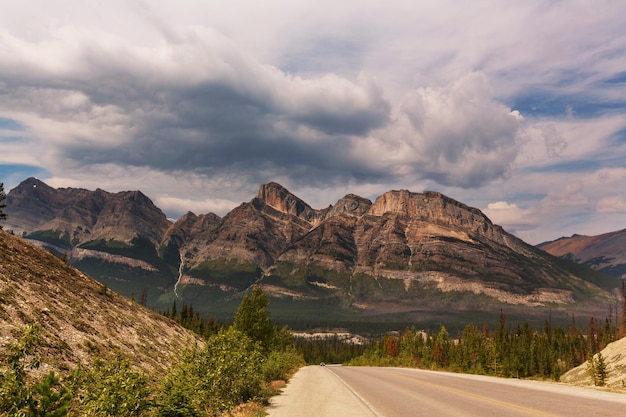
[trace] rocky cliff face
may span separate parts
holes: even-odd
[[[89,273],[128,294],[131,287],[136,294],[145,286],[151,287],[153,304],[165,309],[174,298],[173,285],[178,282],[176,296],[193,303],[196,310],[213,312],[228,306],[231,299],[254,283],[262,284],[288,310],[304,305],[316,312],[340,311],[349,314],[379,314],[425,310],[493,309],[495,305],[540,306],[573,306],[583,302],[607,302],[606,294],[588,280],[595,279],[572,271],[566,264],[507,233],[488,219],[482,212],[436,192],[415,193],[405,190],[390,191],[371,201],[353,194],[347,195],[329,207],[317,211],[277,183],[263,184],[254,199],[240,205],[223,217],[211,213],[198,215],[189,212],[173,224],[140,192],[116,193],[66,189],[55,190],[31,179],[9,193],[9,216],[17,230],[24,230],[30,238],[71,235],[75,259],[90,267]],[[95,236],[125,243],[118,246],[93,240]],[[91,265],[84,262],[85,257],[92,259]]]
[[[111,193],[98,189],[94,191],[72,188],[55,189],[34,178],[29,178],[7,193],[7,221],[4,228],[13,232],[68,258],[71,263],[116,291],[128,296],[140,294],[148,288],[152,288],[151,297],[156,298],[159,287],[166,287],[175,281],[175,265],[170,266],[159,257],[158,250],[166,232],[171,225],[162,211],[153,204],[151,200],[139,191],[130,191]]]
[[[117,193],[110,193],[99,189],[92,191],[83,189],[67,188],[55,189],[34,178],[29,178],[7,194],[7,211],[8,218],[5,228],[12,230],[18,235],[28,234],[36,231],[47,232],[51,238],[54,233],[59,232],[58,238],[71,246],[75,246],[99,239],[112,240],[128,243],[138,235],[156,245],[160,244],[162,237],[171,224],[162,212],[145,195],[138,191],[129,191]]]
[[[435,192],[415,193],[404,190],[386,192],[373,202],[355,195],[347,195],[329,208],[316,211],[277,183],[262,185],[255,199],[238,207],[222,219],[210,238],[191,237],[179,247],[186,261],[184,270],[190,282],[227,291],[237,291],[255,282],[263,284],[278,297],[306,300],[337,299],[343,306],[373,310],[390,301],[398,308],[406,307],[434,293],[467,294],[509,304],[536,306],[552,304],[568,305],[590,297],[602,297],[602,291],[570,271],[555,263],[553,259],[494,225],[482,212]],[[226,278],[226,270],[240,279],[237,284]]]

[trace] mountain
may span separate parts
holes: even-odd
[[[9,344],[15,343],[25,325],[37,323],[40,327],[39,354],[45,358],[46,365],[62,371],[68,371],[79,363],[89,363],[94,357],[104,357],[117,351],[123,352],[134,364],[148,375],[163,375],[180,352],[189,342],[197,340],[196,336],[172,321],[112,291],[47,251],[0,230],[0,351],[4,351]]]
[[[542,319],[551,311],[554,315],[603,313],[612,301],[603,289],[611,289],[604,275],[552,256],[524,242],[492,223],[481,211],[436,192],[415,193],[405,190],[388,191],[373,201],[350,193],[328,208],[314,209],[278,183],[262,184],[256,196],[223,216],[188,213],[172,224],[141,192],[108,193],[101,190],[53,189],[34,179],[29,179],[7,194],[7,227],[66,256],[71,263],[125,295],[149,292],[148,305],[164,310],[176,300],[193,304],[195,310],[222,318],[231,317],[243,292],[254,283],[261,284],[271,296],[273,318],[297,328],[366,322],[429,323],[497,320],[495,312],[504,307],[511,316]]]
[[[55,189],[34,178],[28,178],[7,194],[6,205],[7,220],[3,228],[42,245],[60,255],[66,255],[70,263],[112,289],[128,296],[134,293],[138,296],[148,289],[168,288],[175,280],[176,266],[167,264],[158,253],[161,242],[171,223],[160,209],[156,207],[148,197],[138,191],[111,193],[98,189],[94,191],[74,188],[63,188]],[[152,294],[153,301],[156,294],[153,289]]]
[[[587,266],[593,269],[621,279],[626,278],[626,228],[619,231],[593,236],[574,235],[570,237],[563,237],[554,241],[546,242],[539,244],[538,247],[547,252],[555,256],[562,257]]]

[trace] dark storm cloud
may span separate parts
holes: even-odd
[[[115,77],[107,77],[78,87],[98,106],[112,106],[128,116],[124,129],[127,136],[116,147],[107,148],[105,137],[96,153],[92,141],[74,141],[62,146],[61,155],[85,165],[114,161],[121,164],[145,166],[164,171],[186,169],[209,174],[229,168],[245,171],[255,171],[260,168],[277,172],[292,172],[307,177],[306,166],[317,174],[342,177],[350,174],[343,171],[355,163],[347,160],[352,137],[363,135],[387,122],[390,107],[382,98],[379,90],[370,84],[361,87],[344,79],[334,78],[311,82],[304,80],[294,81],[282,75],[276,88],[286,88],[285,97],[269,89],[255,90],[254,83],[264,80],[245,80],[242,85],[219,80],[204,81],[196,84],[171,85],[163,87],[148,84],[141,78],[128,73],[121,76],[118,68]],[[332,92],[333,84],[339,84],[339,97]]]

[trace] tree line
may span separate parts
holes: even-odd
[[[550,320],[546,320],[542,328],[534,330],[528,323],[518,324],[513,327],[507,326],[505,314],[501,312],[498,325],[493,330],[486,326],[480,327],[470,323],[454,337],[450,335],[445,326],[441,326],[438,332],[431,333],[410,328],[396,334],[389,334],[377,340],[360,356],[350,361],[351,365],[401,366],[448,370],[460,372],[519,378],[537,377],[558,380],[564,372],[587,361],[611,342],[620,337],[622,330],[610,316],[601,322],[592,316],[589,320],[586,333],[580,330],[573,321],[567,330],[553,327]]]

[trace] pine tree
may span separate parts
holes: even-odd
[[[233,326],[236,330],[240,331],[262,346],[264,352],[268,352],[271,348],[274,337],[274,327],[269,317],[269,299],[260,286],[254,285],[251,295],[245,295],[235,314]]]
[[[622,284],[621,288],[622,296],[622,305],[621,320],[618,339],[619,338],[626,337],[626,279],[622,279]]]
[[[596,375],[597,383],[596,385],[600,386],[604,386],[606,379],[608,375],[608,368],[606,364],[602,354],[598,352],[596,363]]]
[[[6,207],[5,199],[6,201],[6,195],[4,191],[4,184],[0,182],[0,221],[5,220],[7,216],[4,210]],[[0,225],[0,229],[2,229],[2,225]]]
[[[29,402],[30,415],[34,417],[62,417],[68,415],[68,410],[72,396],[70,392],[64,387],[59,385],[59,379],[52,370],[41,382],[34,387],[33,394]]]
[[[602,354],[599,352],[596,356],[590,354],[587,365],[587,371],[593,382],[595,386],[604,386],[606,382],[606,378],[608,377],[608,367],[606,363]]]
[[[171,315],[171,319],[176,320],[177,320],[177,315],[178,315],[177,311],[176,300],[174,300],[173,303]]]

